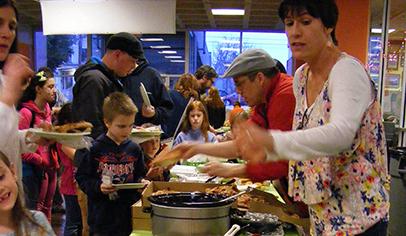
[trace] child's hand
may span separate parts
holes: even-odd
[[[106,184],[102,183],[100,186],[100,189],[102,193],[107,195],[108,194],[115,192],[116,192],[116,188],[114,187],[110,184]]]
[[[148,185],[150,182],[150,181],[145,179],[141,179],[141,181],[139,182],[146,184],[144,185]]]

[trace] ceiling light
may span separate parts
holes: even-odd
[[[186,61],[184,60],[170,60],[170,62],[175,63],[183,63]]]
[[[150,46],[151,49],[166,49],[171,48],[171,46],[165,45],[159,45],[157,46]]]
[[[157,52],[160,54],[176,54],[177,52],[178,51],[164,50],[162,51]]]
[[[245,14],[245,10],[243,9],[213,9],[211,10],[213,15],[243,15]]]
[[[170,59],[180,59],[183,57],[181,56],[165,56],[165,58]]]
[[[162,38],[142,38],[139,40],[146,42],[155,42],[164,41],[164,39]]]

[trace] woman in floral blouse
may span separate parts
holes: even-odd
[[[285,29],[293,55],[296,59],[306,61],[295,73],[294,88],[296,104],[293,127],[294,131],[286,132],[271,131],[267,132],[256,127],[248,125],[238,136],[239,150],[244,157],[251,161],[264,161],[260,157],[258,150],[259,145],[266,146],[267,160],[290,159],[289,176],[289,193],[295,200],[305,202],[309,207],[312,235],[386,235],[389,207],[389,176],[387,172],[387,156],[380,107],[375,88],[362,64],[352,57],[340,51],[336,45],[335,28],[338,18],[338,10],[334,0],[284,0],[279,7],[279,15],[285,25]]]

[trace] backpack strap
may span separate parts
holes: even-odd
[[[29,127],[32,128],[34,127],[36,115],[36,111],[35,113],[34,111],[30,109],[25,107],[27,109],[31,112],[31,116],[30,125]]]

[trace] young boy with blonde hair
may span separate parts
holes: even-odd
[[[91,235],[129,235],[132,229],[131,224],[131,205],[135,203],[140,197],[140,193],[135,189],[118,190],[110,184],[103,183],[102,178],[106,173],[110,173],[114,184],[132,183],[143,182],[146,171],[142,152],[138,144],[134,143],[128,138],[131,133],[135,116],[138,110],[130,98],[123,93],[115,92],[105,98],[103,106],[104,122],[107,128],[107,133],[100,135],[94,142],[91,148],[86,153],[78,169],[76,176],[77,181],[80,187],[88,196],[88,222]]]

